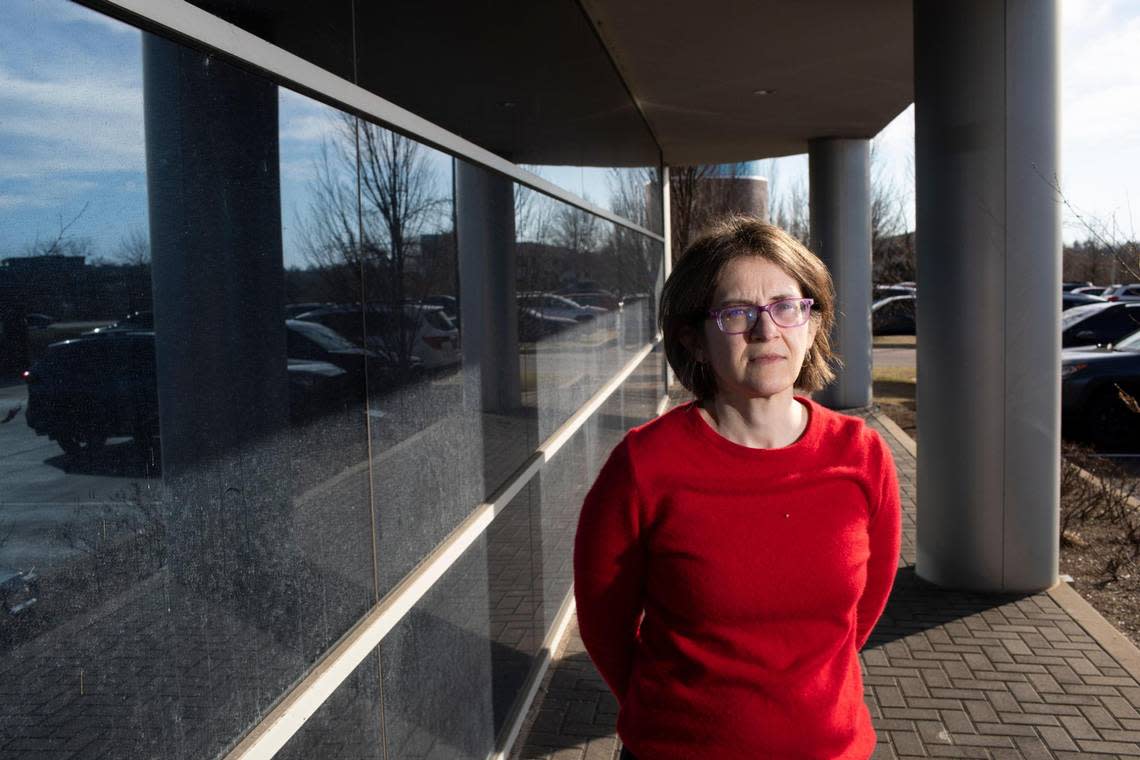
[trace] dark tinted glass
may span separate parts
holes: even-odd
[[[327,349],[340,337],[295,356],[284,316],[286,300],[324,300],[323,271],[307,265],[321,186],[355,183],[355,173],[320,161],[327,134],[344,116],[213,57],[132,29],[70,2],[7,3],[0,38],[11,85],[0,90],[0,160],[6,168],[0,216],[0,411],[9,421],[0,427],[0,571],[13,578],[0,609],[0,666],[11,697],[0,708],[0,755],[19,755],[39,735],[60,752],[70,746],[90,757],[210,757],[224,751],[376,601],[368,473],[364,367]],[[361,300],[360,271],[346,274],[352,302]],[[341,220],[358,227],[356,203],[340,209]]]

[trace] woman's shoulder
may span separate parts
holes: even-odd
[[[690,417],[694,412],[694,402],[687,402],[678,405],[663,413],[629,430],[622,442],[627,447],[635,450],[640,454],[654,454],[664,450],[674,449],[680,441],[687,438],[691,427]]]
[[[818,415],[821,439],[828,442],[841,445],[845,448],[853,447],[867,451],[877,451],[885,448],[886,444],[877,430],[873,427],[861,416],[847,414],[830,409],[807,397],[814,415]]]

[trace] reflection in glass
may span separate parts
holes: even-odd
[[[107,757],[199,757],[215,755],[245,731],[374,601],[364,399],[367,365],[355,344],[316,325],[287,323],[283,292],[316,301],[321,274],[299,270],[293,230],[283,233],[282,206],[309,193],[319,149],[307,119],[334,113],[298,96],[284,96],[279,118],[277,87],[208,55],[133,30],[69,2],[10,3],[0,43],[21,86],[1,90],[0,154],[5,198],[25,201],[0,204],[0,457],[0,572],[6,592],[0,618],[0,665],[13,697],[0,706],[0,755],[30,751],[36,740]],[[355,170],[325,177],[355,185]]]
[[[522,168],[578,196],[592,204],[609,211],[648,230],[661,234],[663,222],[660,200],[661,187],[660,170],[656,167],[617,167],[569,166],[526,164]]]
[[[516,194],[516,225],[518,232],[517,289],[521,351],[532,369],[533,404],[537,408],[539,441],[548,437],[639,350],[653,340],[657,282],[660,276],[661,244],[641,234],[544,195],[521,188]]]
[[[494,745],[492,697],[492,646],[489,627],[488,559],[486,538],[479,538],[385,638],[380,645],[387,756],[407,760],[430,758],[486,758]]]
[[[18,84],[0,92],[0,467],[0,663],[11,698],[0,703],[0,755],[18,755],[45,741],[62,754],[79,735],[90,757],[215,757],[255,724],[340,636],[417,564],[653,335],[652,315],[660,281],[660,242],[499,178],[498,217],[476,215],[475,222],[500,228],[499,268],[477,287],[459,274],[484,261],[458,251],[457,161],[417,142],[291,92],[216,56],[128,28],[71,2],[11,0],[0,33],[6,77]],[[640,369],[499,517],[475,546],[383,644],[383,682],[375,658],[368,659],[284,752],[299,756],[371,756],[387,740],[389,756],[413,757],[433,746],[449,756],[484,757],[510,718],[546,633],[569,588],[570,543],[583,490],[621,430],[656,403],[632,400]],[[485,347],[508,333],[511,361],[491,366],[464,344],[481,330]],[[627,207],[608,206],[631,220],[645,207],[643,179],[628,169]],[[469,305],[479,287],[493,319]],[[382,700],[390,719],[386,738],[376,719]]]

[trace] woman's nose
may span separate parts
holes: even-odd
[[[755,324],[749,334],[749,339],[764,341],[771,340],[779,335],[779,329],[768,312],[761,312]]]

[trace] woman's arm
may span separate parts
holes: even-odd
[[[887,445],[875,431],[871,431],[872,450],[868,460],[872,469],[870,477],[879,484],[877,497],[871,507],[868,525],[870,556],[868,560],[866,585],[857,606],[856,651],[862,649],[884,610],[896,575],[901,543],[901,507],[898,480],[893,458]]]
[[[614,449],[586,498],[580,516],[574,546],[574,577],[578,624],[585,648],[608,685],[620,702],[624,696],[629,679],[638,623],[643,601],[645,558],[639,538],[641,532],[642,502],[634,478],[627,437]]]

